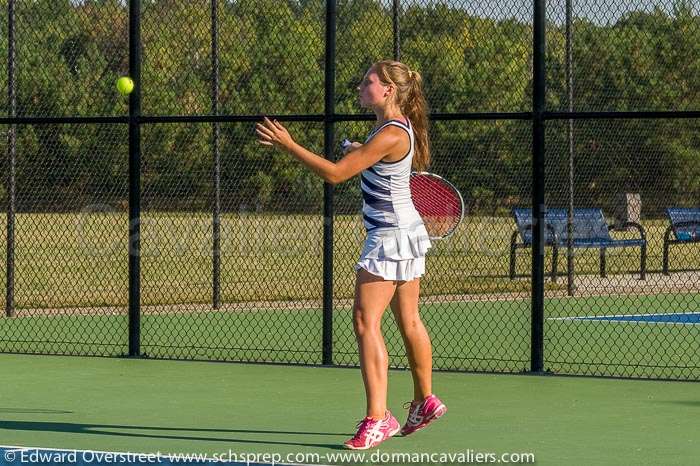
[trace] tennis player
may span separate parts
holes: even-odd
[[[399,432],[405,436],[425,427],[446,412],[446,406],[432,392],[432,351],[430,339],[418,312],[420,279],[425,272],[425,255],[431,243],[423,222],[412,202],[409,182],[411,170],[424,171],[430,163],[429,152],[427,108],[420,74],[397,61],[385,60],[372,64],[358,87],[360,105],[376,113],[376,124],[362,145],[355,141],[344,149],[344,157],[335,163],[313,153],[296,143],[279,121],[266,118],[255,126],[259,143],[277,148],[290,153],[330,184],[338,184],[360,174],[363,199],[362,214],[367,235],[359,260],[355,266],[356,280],[353,314],[354,329],[359,348],[360,364],[366,395],[366,417],[357,424],[357,433],[343,444],[349,449],[366,449],[374,447]],[[391,308],[403,338],[413,378],[414,390],[413,400],[403,405],[409,412],[403,428],[387,408],[388,355],[381,329],[381,318],[388,304]]]

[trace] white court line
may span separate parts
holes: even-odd
[[[558,318],[550,317],[545,320],[567,320],[590,321],[601,321],[621,323],[649,324],[664,325],[700,325],[700,322],[664,322],[640,320],[611,320],[611,318],[638,317],[665,316],[673,315],[684,316],[695,316],[700,315],[700,312],[694,312],[690,313],[660,313],[638,314],[624,314],[606,315],[557,317]]]
[[[65,452],[90,452],[114,455],[156,455],[156,452],[145,453],[137,452],[115,452],[96,450],[67,449],[63,448],[38,447],[6,445],[0,445],[0,452],[5,451],[11,451],[15,453],[27,450],[35,450]],[[202,464],[245,465],[245,462],[224,461],[216,461],[212,460],[205,461],[190,461],[194,464]],[[184,455],[187,454],[169,453],[161,453],[160,458],[171,464],[188,464],[184,459],[172,461],[167,460],[169,456]],[[284,466],[332,466],[334,465],[297,463],[275,463],[273,464]],[[272,463],[257,463],[250,463],[255,464],[271,465]],[[3,458],[0,458],[1,463]],[[100,462],[95,463],[100,465]]]

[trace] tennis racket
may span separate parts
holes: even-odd
[[[434,240],[443,239],[452,235],[464,217],[464,202],[460,193],[454,185],[438,175],[426,172],[412,172],[410,179],[411,196],[416,209],[423,220],[430,239]]]
[[[449,237],[456,229],[464,217],[464,203],[461,194],[454,185],[438,175],[426,172],[412,172],[410,178],[410,186],[412,199],[415,207],[422,219],[431,240],[443,239]],[[351,143],[347,138],[341,142],[341,147],[344,151]]]

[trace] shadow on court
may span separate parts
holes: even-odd
[[[72,414],[74,411],[58,410],[47,409],[25,408],[0,408],[0,414],[5,413],[11,413],[16,414],[18,413],[22,414],[26,413],[37,414]]]
[[[659,400],[658,403],[672,404],[677,405],[698,408],[700,408],[700,401],[690,400]]]
[[[147,438],[222,442],[248,444],[286,445],[337,449],[343,449],[342,445],[338,444],[293,442],[262,440],[239,439],[220,436],[211,436],[201,437],[186,435],[172,435],[137,433],[113,431],[109,429],[147,430],[162,432],[174,432],[228,433],[237,434],[243,433],[262,434],[300,435],[309,436],[316,435],[349,437],[354,434],[342,433],[293,431],[242,429],[222,429],[171,427],[141,426],[103,424],[92,424],[40,421],[20,421],[0,420],[0,429],[31,431],[54,432],[114,436],[134,438]],[[27,412],[25,411],[10,411],[0,408],[0,412]]]

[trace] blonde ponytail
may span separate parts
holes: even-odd
[[[415,151],[412,163],[412,168],[417,171],[426,171],[430,164],[430,150],[428,126],[428,109],[422,85],[422,77],[419,72],[409,69],[407,65],[400,62],[389,60],[384,60],[376,63],[372,66],[382,82],[395,84],[397,88],[396,97],[396,102],[402,113],[408,117],[413,127],[415,138]]]

